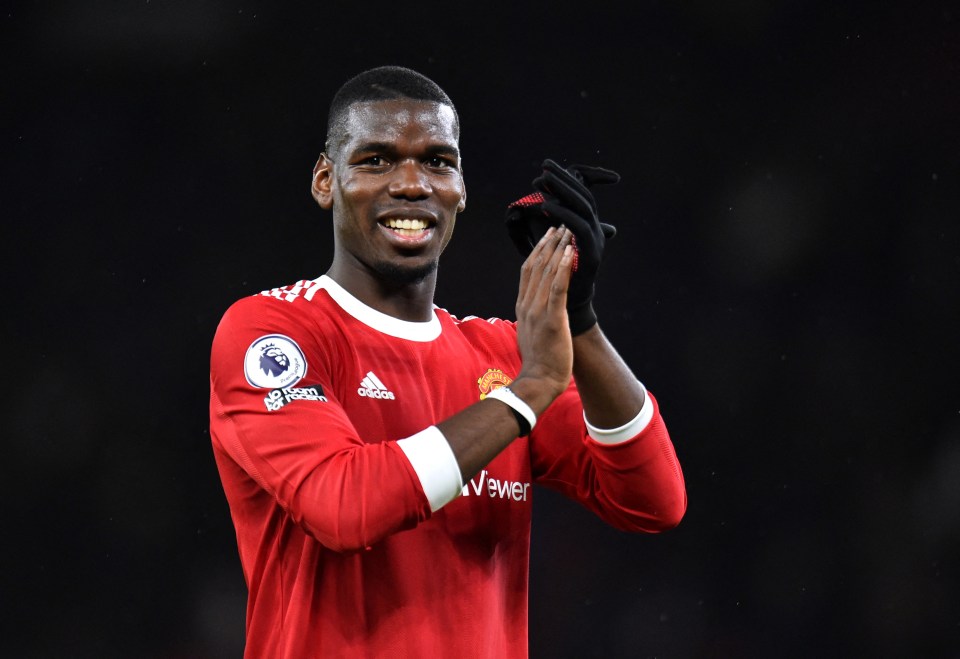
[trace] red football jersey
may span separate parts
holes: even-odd
[[[517,439],[469,482],[461,483],[455,460],[435,425],[516,378],[521,366],[514,324],[503,320],[459,319],[438,308],[429,322],[413,323],[391,318],[361,303],[327,276],[239,300],[225,313],[213,341],[211,369],[211,440],[237,535],[239,552],[248,589],[246,656],[260,658],[453,656],[503,658],[527,656],[527,598],[532,482],[538,482],[567,494],[619,528],[654,532],[674,525],[687,505],[683,480],[670,440],[652,395],[634,423],[607,433],[587,427],[574,384],[540,417],[530,437]]]

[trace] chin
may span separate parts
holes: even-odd
[[[427,277],[433,274],[437,269],[438,265],[437,261],[433,260],[417,265],[408,265],[392,262],[382,262],[378,263],[374,266],[374,270],[386,280],[392,283],[400,285],[416,284],[422,281]]]

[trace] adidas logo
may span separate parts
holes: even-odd
[[[361,382],[360,386],[356,392],[362,397],[381,399],[394,400],[395,396],[379,379],[371,370],[366,375]]]

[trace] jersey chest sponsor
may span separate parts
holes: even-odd
[[[495,499],[503,499],[518,502],[524,502],[529,500],[529,494],[530,482],[514,481],[507,479],[496,479],[484,468],[479,474],[465,484],[462,491],[462,496],[488,497]]]

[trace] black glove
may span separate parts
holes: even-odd
[[[602,257],[605,240],[613,237],[617,231],[612,225],[600,222],[596,202],[590,190],[591,185],[616,183],[621,179],[616,172],[601,168],[575,164],[565,169],[551,159],[543,161],[543,174],[532,182],[537,191],[509,204],[506,215],[506,223],[509,235],[523,257],[528,256],[550,226],[564,225],[573,232],[576,251],[567,301],[570,328],[573,335],[580,334],[596,324],[597,320],[592,304],[594,284]]]

